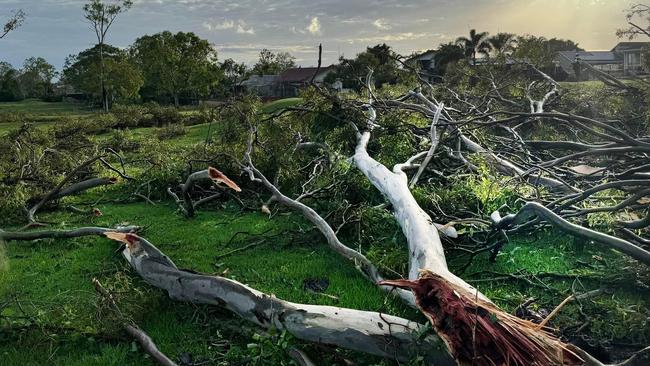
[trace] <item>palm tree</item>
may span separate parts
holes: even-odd
[[[463,47],[453,43],[449,43],[445,44],[441,44],[436,51],[435,58],[436,72],[440,75],[444,75],[449,65],[463,59],[465,55]]]
[[[489,38],[488,41],[490,44],[493,51],[495,52],[496,56],[509,55],[515,49],[517,41],[515,35],[511,33],[499,33]]]
[[[464,47],[466,57],[471,57],[474,65],[476,62],[476,57],[477,53],[488,54],[491,45],[487,42],[488,32],[483,32],[477,33],[475,29],[471,29],[468,37],[459,37],[456,41],[456,43]]]

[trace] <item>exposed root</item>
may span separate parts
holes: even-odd
[[[418,280],[399,280],[383,281],[382,284],[410,289],[415,295],[418,308],[425,314],[438,334],[444,340],[452,354],[459,363],[481,366],[508,365],[581,365],[585,362],[573,352],[569,350],[565,344],[548,332],[538,329],[536,324],[516,317],[501,310],[491,303],[482,300],[461,287],[430,271],[423,271]]]

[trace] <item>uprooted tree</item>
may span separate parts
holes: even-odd
[[[457,244],[473,258],[477,253],[489,252],[495,258],[511,234],[532,233],[548,226],[594,245],[618,250],[643,265],[650,264],[648,231],[650,192],[650,139],[639,115],[622,113],[626,119],[610,120],[601,115],[587,116],[555,109],[562,105],[562,86],[532,65],[523,64],[508,68],[498,65],[450,74],[456,83],[431,85],[424,81],[410,90],[374,90],[370,72],[364,95],[345,97],[312,87],[312,96],[301,106],[283,109],[264,119],[233,104],[240,128],[230,139],[242,143],[220,163],[233,165],[228,174],[239,169],[251,182],[244,194],[255,191],[264,211],[270,213],[274,202],[301,214],[321,232],[328,247],[354,265],[368,280],[423,312],[435,333],[420,337],[423,325],[406,319],[375,312],[286,302],[225,277],[199,274],[177,268],[173,261],[144,238],[129,232],[137,228],[121,228],[115,232],[102,228],[86,228],[80,235],[105,235],[126,245],[122,253],[136,272],[151,285],[166,290],[172,299],[221,306],[261,327],[282,329],[303,340],[333,345],[402,361],[421,355],[427,364],[526,365],[601,365],[598,360],[554,335],[551,328],[508,314],[449,268],[441,235],[453,243],[459,235],[455,228],[471,224],[479,228],[475,245]],[[406,240],[409,266],[404,278],[391,279],[361,251],[343,242],[338,233],[348,220],[344,212],[339,227],[317,212],[319,201],[345,189],[338,173],[353,166],[384,200],[374,206],[392,213]],[[446,213],[443,209],[425,210],[413,192],[424,184],[433,191],[444,188],[444,180],[456,175],[476,176],[487,170],[502,175],[504,184],[516,186],[517,201],[487,211]],[[223,183],[239,193],[246,182],[235,182],[215,168],[188,173],[184,183],[166,189],[186,217],[193,217],[197,206],[221,197],[221,192],[194,189],[199,181]],[[610,79],[609,87],[632,105],[644,102],[644,81],[621,82]],[[65,189],[66,177],[45,196],[44,202],[101,182],[83,180]],[[647,349],[631,358],[626,365],[643,364],[648,358]],[[27,233],[0,234],[11,240],[34,239]],[[75,233],[42,232],[35,237],[66,237]],[[591,218],[602,213],[608,216],[607,225],[600,225]],[[292,176],[290,193],[285,193],[282,177]],[[28,221],[33,222],[39,203],[29,211]]]

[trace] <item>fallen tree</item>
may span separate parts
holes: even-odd
[[[241,188],[220,171],[210,166],[208,169],[195,172],[189,175],[184,183],[180,184],[179,187],[182,199],[169,187],[167,190],[168,194],[174,199],[180,209],[186,217],[194,217],[196,209],[199,206],[222,196],[222,192],[215,193],[195,201],[192,197],[192,188],[199,182],[203,180],[209,180],[216,184],[223,183],[229,188],[237,192],[241,192]]]
[[[41,239],[52,238],[58,239],[65,238],[73,238],[77,237],[102,235],[108,232],[131,233],[140,231],[140,227],[136,226],[124,226],[113,228],[91,227],[85,227],[76,229],[66,230],[17,231],[15,232],[0,230],[0,240],[11,241],[29,241]]]
[[[326,306],[299,304],[282,300],[249,287],[236,281],[222,277],[205,275],[178,269],[172,261],[152,244],[137,235],[108,232],[106,236],[127,245],[122,253],[133,269],[148,283],[166,291],[171,298],[180,301],[221,306],[233,312],[242,318],[266,329],[272,328],[287,331],[298,339],[337,346],[392,359],[405,361],[420,355],[431,365],[453,365],[454,361],[449,355],[438,337],[429,334],[421,339],[418,335],[423,325],[409,320],[381,313]]]

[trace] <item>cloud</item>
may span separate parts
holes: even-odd
[[[220,30],[230,29],[234,28],[235,24],[234,21],[230,20],[224,20],[223,22],[219,23],[217,23],[203,22],[203,27],[209,31],[213,31]]]
[[[255,30],[251,27],[247,27],[246,23],[241,20],[240,19],[237,25],[236,33],[241,34],[246,34],[253,35],[255,34]]]
[[[315,35],[320,35],[321,33],[321,24],[318,18],[319,17],[313,17],[309,25],[306,29],[310,34]]]
[[[202,26],[208,31],[212,31],[227,30],[234,29],[237,34],[245,34],[254,35],[255,33],[254,28],[247,26],[246,22],[240,19],[236,23],[235,21],[227,19],[219,23],[203,22]]]
[[[380,19],[376,19],[372,24],[377,28],[383,30],[388,30],[392,28],[392,27],[390,24],[386,23],[386,20],[382,18],[378,18]]]
[[[397,42],[411,40],[421,39],[426,37],[430,37],[434,34],[428,33],[419,33],[407,32],[405,33],[399,33],[380,36],[373,37],[353,38],[346,40],[350,43],[368,43],[391,42]]]

